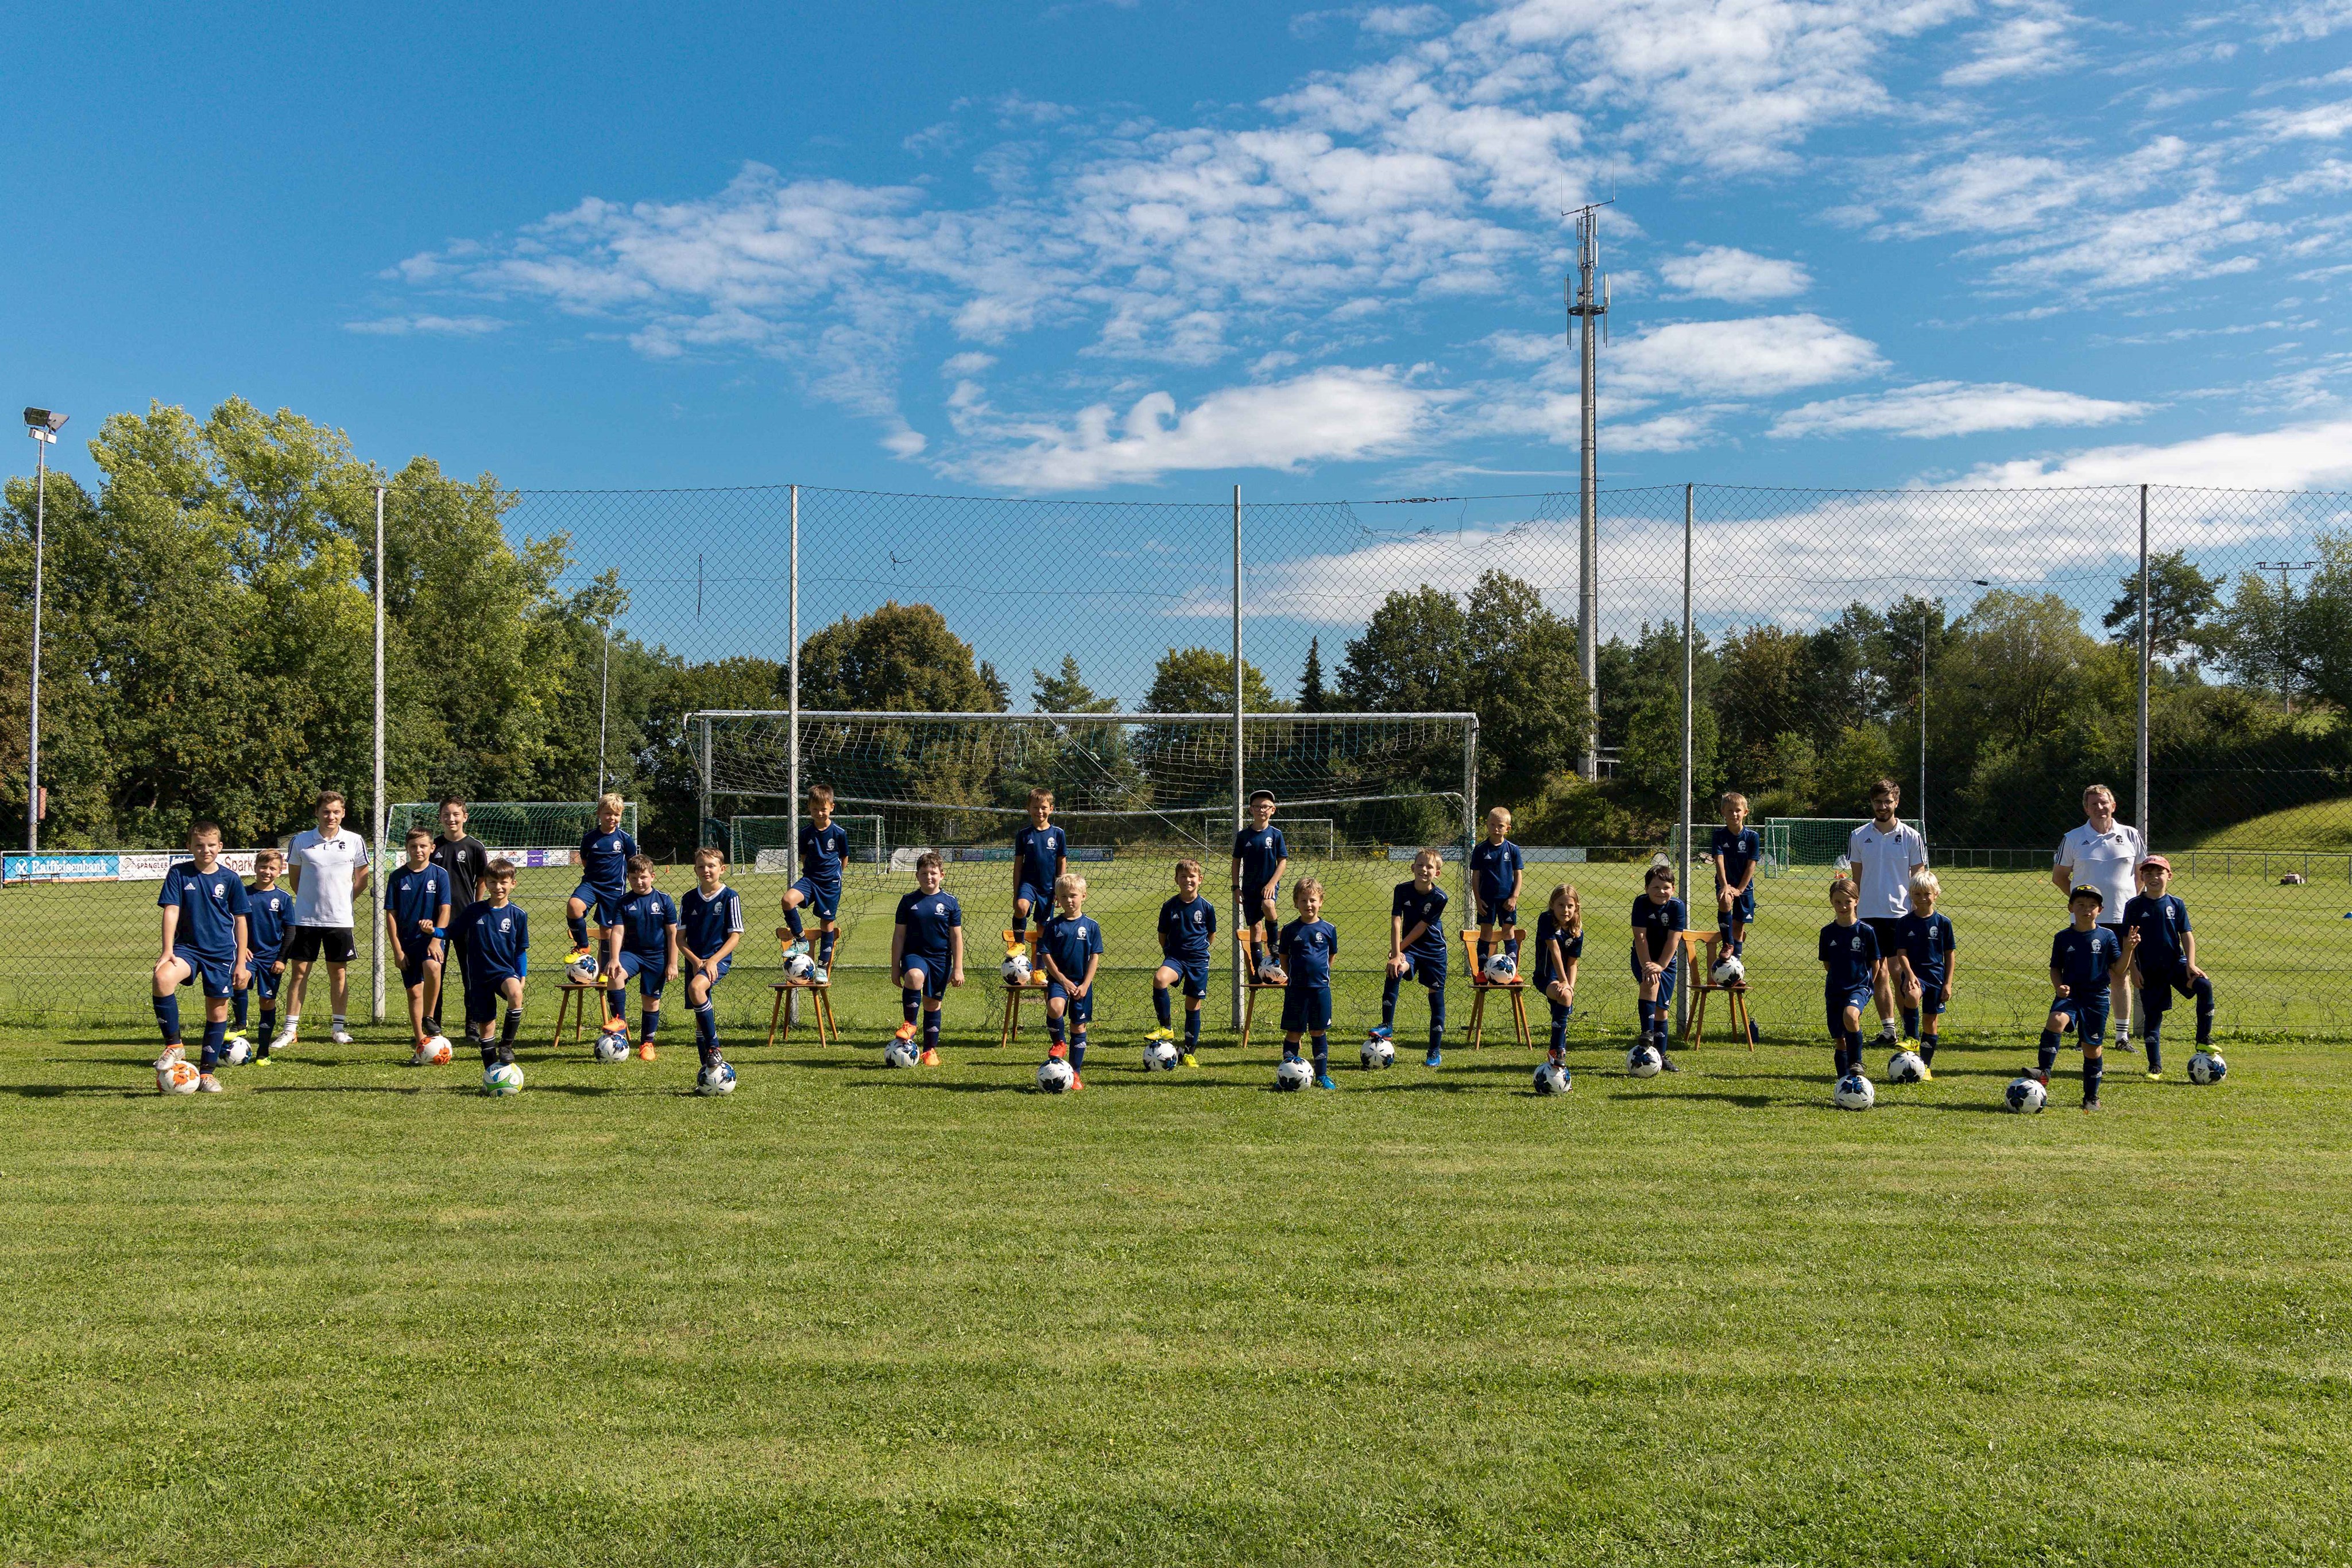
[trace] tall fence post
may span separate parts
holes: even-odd
[[[2149,486],[2143,484],[2138,488],[2138,570],[2139,632],[2136,762],[2136,825],[2140,835],[2142,852],[2149,852],[2150,752],[2149,737],[2149,695],[2152,652],[2151,603],[2148,540]]]
[[[799,748],[801,640],[799,633],[799,586],[800,486],[795,483],[789,487],[788,603],[788,829],[787,878],[798,880],[798,827],[802,799]],[[784,996],[792,1022],[800,1022],[800,992],[789,989]]]
[[[1678,816],[1679,859],[1678,882],[1687,912],[1696,907],[1691,879],[1691,847],[1694,780],[1694,672],[1693,587],[1695,485],[1685,484],[1682,626],[1683,639],[1681,758]],[[1686,1041],[1688,1035],[1692,988],[1696,980],[1685,964],[1678,992],[1678,1031]]]
[[[1232,500],[1232,652],[1234,691],[1234,738],[1232,777],[1234,829],[1237,835],[1247,821],[1244,774],[1244,688],[1243,657],[1243,539],[1241,491],[1235,483]],[[1231,1027],[1238,1030],[1243,1019],[1244,978],[1242,937],[1248,927],[1237,884],[1234,891],[1234,940],[1231,985]]]
[[[385,708],[384,635],[385,632],[385,573],[384,486],[377,486],[374,491],[373,722],[373,753],[372,834],[375,880],[380,883],[388,872],[385,864],[387,821],[384,759]],[[383,922],[371,918],[372,1021],[380,1025],[384,1019],[385,984]]]
[[[697,849],[711,841],[711,810],[712,807],[710,781],[713,758],[710,722],[707,716],[700,720],[700,760],[698,810]],[[731,845],[720,846],[731,852]]]

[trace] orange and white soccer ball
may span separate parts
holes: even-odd
[[[184,1060],[178,1060],[157,1067],[156,1073],[159,1092],[169,1094],[188,1094],[195,1092],[199,1086],[201,1073],[198,1066]]]
[[[419,1046],[412,1059],[412,1065],[422,1066],[447,1065],[453,1059],[453,1049],[450,1041],[444,1036],[435,1035]]]

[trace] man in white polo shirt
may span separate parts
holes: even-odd
[[[2051,882],[2065,894],[2083,884],[2097,888],[2105,899],[2096,921],[2113,931],[2121,945],[2125,905],[2137,893],[2137,870],[2147,854],[2137,828],[2116,821],[2115,793],[2103,783],[2086,788],[2083,798],[2087,821],[2065,835],[2054,857]],[[2136,1011],[2130,966],[2126,965],[2117,974],[2112,988],[2115,1006],[2115,1043],[2117,1051],[2128,1051],[2131,1016]]]
[[[1910,912],[1909,879],[1914,870],[1927,863],[1924,842],[1916,831],[1897,818],[1901,787],[1891,778],[1881,778],[1872,787],[1873,819],[1851,833],[1846,858],[1858,892],[1860,917],[1874,930],[1882,955],[1899,951],[1896,924]],[[1895,1001],[1888,965],[1881,967],[1874,988],[1874,1000],[1883,1024],[1878,1043],[1890,1046],[1896,1039]]]
[[[285,993],[289,998],[285,1024],[272,1051],[295,1043],[309,973],[315,963],[324,959],[330,973],[332,1039],[335,1044],[350,1044],[347,1019],[349,965],[354,956],[353,899],[370,880],[369,857],[363,838],[342,828],[346,804],[341,792],[327,790],[318,798],[316,829],[296,833],[286,852],[295,900]]]

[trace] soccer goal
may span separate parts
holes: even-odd
[[[1787,846],[1783,864],[1830,865],[1846,855],[1852,832],[1871,820],[1866,818],[1792,818],[1774,817],[1759,825],[1786,835]],[[1906,826],[1917,827],[1916,821],[1902,820]]]
[[[730,820],[730,863],[739,870],[758,874],[793,874],[799,819],[790,815],[738,815]],[[850,842],[845,872],[865,871],[878,877],[888,864],[888,852],[882,836],[883,818],[878,814],[835,813],[832,821],[843,829]]]
[[[595,801],[541,802],[468,801],[467,831],[493,854],[504,856],[521,867],[564,865],[596,824]],[[419,826],[438,836],[440,829],[438,805],[432,802],[404,802],[390,806],[385,828],[387,850],[396,853],[409,829]],[[621,829],[635,838],[637,831],[637,804],[632,800],[624,804]]]

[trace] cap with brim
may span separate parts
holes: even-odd
[[[2087,884],[2081,884],[2073,888],[2069,895],[2069,902],[2084,896],[2088,896],[2104,907],[2104,894],[2099,888]]]
[[[2142,868],[2156,867],[2168,872],[2172,869],[2168,859],[2159,855],[2151,855],[2145,858],[2141,863]]]

